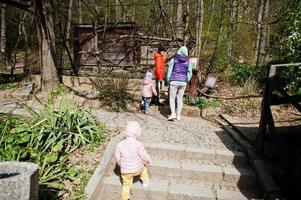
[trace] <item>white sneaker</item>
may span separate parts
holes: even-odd
[[[150,183],[149,179],[148,181],[143,182],[143,184],[142,184],[144,188],[147,188],[149,185],[149,181]]]
[[[180,120],[180,116],[177,116],[176,118],[179,122]]]
[[[171,115],[168,117],[168,121],[173,121],[177,118],[175,116]]]

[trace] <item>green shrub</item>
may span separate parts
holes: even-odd
[[[228,59],[226,57],[220,56],[216,59],[214,66],[213,71],[215,73],[217,73],[224,72],[228,65]]]
[[[241,63],[235,62],[237,63],[233,63],[230,67],[230,81],[231,81],[241,86],[243,86],[245,82],[246,82],[251,79],[253,79],[257,81],[260,81],[265,78],[266,74],[266,69],[265,67],[257,68],[256,67],[246,63]]]
[[[13,88],[17,86],[17,83],[15,82],[13,83],[8,83],[0,84],[0,90],[8,89]]]
[[[107,106],[114,111],[120,112],[121,111],[126,109],[127,108],[127,104],[133,100],[133,96],[128,92],[129,78],[127,74],[123,73],[119,73],[114,76],[107,77],[103,77],[99,80],[94,83],[96,87],[96,88],[99,92],[99,100],[101,101],[102,105]]]
[[[301,66],[293,66],[289,67],[283,67],[278,69],[277,72],[277,83],[289,93],[292,94],[299,94],[297,93],[301,91]]]
[[[41,113],[36,112],[24,103],[23,107],[30,113],[31,117],[22,123],[15,123],[16,126],[9,129],[4,127],[0,133],[0,161],[7,161],[11,160],[22,161],[29,161],[39,164],[40,168],[40,179],[41,191],[46,192],[40,198],[50,199],[45,189],[50,193],[52,189],[57,190],[64,190],[64,180],[69,179],[73,180],[72,174],[68,173],[68,154],[86,144],[99,145],[104,138],[106,132],[103,124],[97,121],[96,118],[82,108],[73,107],[68,100],[64,99],[56,106],[54,102],[48,102]]]
[[[209,100],[204,97],[196,97],[184,96],[184,103],[186,103],[188,105],[192,106],[196,106],[200,108],[201,109],[205,109],[211,107],[215,108],[216,107],[220,106],[220,103],[218,99]]]
[[[226,106],[224,110],[225,115],[226,114],[230,114],[229,115],[234,113],[235,112],[235,108],[231,106]]]

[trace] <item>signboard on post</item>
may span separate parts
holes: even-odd
[[[205,84],[206,87],[210,88],[214,88],[217,81],[217,77],[215,75],[211,74],[210,73],[207,77]]]
[[[192,57],[190,58],[189,59],[190,63],[192,67],[193,72],[194,71],[198,71],[198,58],[196,57]]]

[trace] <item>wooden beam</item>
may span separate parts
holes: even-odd
[[[294,66],[298,66],[300,65],[301,67],[301,63],[288,63],[284,64],[275,64],[271,65],[269,73],[269,77],[270,79],[274,77],[276,75],[276,71],[278,67],[285,67]]]
[[[289,96],[285,98],[286,97],[281,97],[274,95],[273,95],[271,99],[271,105],[277,105],[284,104],[297,103],[301,102],[301,95],[299,95]]]
[[[300,65],[301,67],[301,63],[288,63],[284,64],[274,64],[270,66],[273,67],[282,67],[295,66],[299,66]]]

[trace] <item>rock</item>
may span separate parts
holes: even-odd
[[[39,174],[38,165],[32,163],[26,162],[18,162],[13,161],[9,162],[0,162],[0,200],[38,200],[39,198]]]

